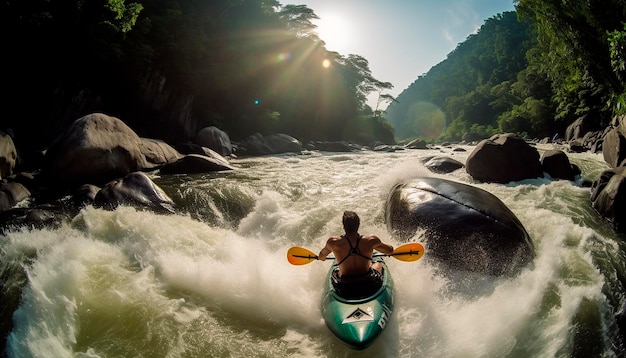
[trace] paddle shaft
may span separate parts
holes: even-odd
[[[418,243],[408,243],[397,248],[390,254],[386,254],[378,253],[373,255],[372,257],[381,257],[390,256],[402,261],[415,261],[421,258],[424,253],[424,249],[422,245]],[[291,247],[287,253],[287,258],[290,263],[296,265],[300,265],[307,264],[315,260],[319,260],[319,257],[313,252],[307,249],[300,247]],[[334,257],[327,257],[327,259],[334,259]]]

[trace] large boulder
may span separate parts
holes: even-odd
[[[574,180],[576,175],[580,174],[580,169],[574,165],[571,164],[566,153],[557,149],[544,152],[541,159],[541,163],[543,170],[553,178],[556,179]]]
[[[620,127],[612,127],[604,137],[602,148],[603,158],[611,167],[615,168],[626,164],[626,139]]]
[[[527,179],[541,177],[543,176],[543,172],[539,158],[540,158],[539,152],[528,144],[521,138],[514,134],[508,133],[509,134],[495,135],[489,139],[480,142],[468,157],[465,164],[467,173],[476,180],[486,182],[505,183]]]
[[[435,259],[457,269],[494,275],[513,274],[517,272],[534,258],[534,249],[531,239],[522,224],[509,208],[494,195],[479,188],[465,184],[438,178],[416,178],[398,184],[391,190],[386,201],[385,212],[386,223],[390,232],[401,241],[407,241],[417,234],[425,241],[427,254]]]
[[[101,184],[139,170],[151,169],[155,166],[147,162],[142,151],[143,143],[136,133],[119,119],[100,113],[94,113],[83,117],[72,123],[67,130],[54,141],[46,153],[44,172],[47,178],[63,186],[75,186],[87,183]]]
[[[626,231],[626,166],[606,170],[596,179],[592,185],[591,194],[592,207],[605,218],[612,223],[615,229],[622,232]]]
[[[244,142],[248,154],[253,155],[263,155],[278,154],[292,152],[302,152],[302,145],[300,141],[295,138],[285,134],[278,133],[265,136],[259,133],[256,133],[246,138]]]
[[[210,148],[218,153],[223,156],[229,156],[233,154],[233,149],[231,141],[228,134],[218,128],[213,126],[209,126],[202,129],[198,132],[194,140],[194,143],[204,147]]]
[[[16,165],[17,155],[17,151],[14,143],[12,137],[8,134],[0,131],[0,179],[5,178],[11,175]]]
[[[168,144],[161,140],[146,138],[141,138],[142,145],[140,148],[147,162],[156,165],[161,165],[175,161],[181,158],[182,156],[177,150]]]
[[[568,142],[579,139],[583,139],[587,133],[596,131],[601,130],[599,123],[603,122],[602,121],[599,114],[594,112],[592,112],[582,116],[578,118],[567,127],[565,134],[565,140]]]
[[[94,206],[112,210],[121,205],[125,205],[132,206],[139,209],[147,209],[159,213],[174,213],[174,203],[170,197],[144,173],[140,172],[135,172],[129,174],[122,178],[111,181],[98,191],[94,199]]]

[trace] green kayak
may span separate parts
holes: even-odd
[[[332,274],[336,266],[330,269],[327,278],[326,288],[322,302],[322,311],[325,322],[334,335],[347,345],[355,349],[364,349],[371,345],[387,326],[392,315],[394,299],[393,282],[386,265],[381,257],[375,258],[383,263],[383,279],[382,286],[372,294],[363,298],[343,298],[335,291],[332,281]]]

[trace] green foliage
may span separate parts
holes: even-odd
[[[120,32],[126,33],[132,29],[136,23],[139,14],[143,8],[142,4],[134,3],[126,5],[125,0],[108,0],[108,4],[104,6],[111,10],[114,14],[114,18],[115,22],[111,21],[106,22],[110,24]]]
[[[625,21],[623,31],[616,30],[608,33],[608,38],[611,62],[612,68],[619,81],[623,84],[626,83],[626,23]],[[626,88],[622,87],[622,92],[617,91],[611,94],[609,105],[613,107],[616,114],[622,114],[626,113]]]
[[[441,109],[446,117],[446,127],[439,140],[459,140],[466,134],[473,138],[487,136],[496,132],[514,132],[536,137],[552,136],[556,132],[563,132],[568,124],[577,117],[592,111],[610,113],[626,113],[626,8],[622,0],[521,0],[516,2],[521,22],[512,11],[487,20],[478,33],[471,35],[450,54],[446,60],[434,67],[398,96],[398,103],[392,103],[386,111],[400,138],[425,135],[411,126],[417,116],[414,109],[417,103],[431,103]],[[421,114],[428,115],[428,109],[419,109]]]
[[[477,137],[489,136],[496,131],[498,116],[524,101],[513,93],[512,88],[519,72],[527,66],[525,55],[527,50],[534,45],[533,29],[529,24],[519,22],[514,12],[507,12],[488,19],[476,34],[471,35],[452,52],[448,55],[447,59],[431,69],[428,73],[420,77],[406,90],[398,96],[397,103],[390,104],[386,111],[388,117],[396,129],[396,135],[398,139],[418,137],[425,139],[460,140],[466,133]],[[436,108],[445,120],[437,122],[445,124],[434,137],[427,121],[422,118],[432,118],[433,108]]]

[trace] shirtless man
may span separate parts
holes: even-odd
[[[346,211],[343,215],[343,226],[346,234],[339,237],[332,237],[328,239],[325,246],[320,252],[318,256],[319,260],[324,261],[331,251],[334,255],[339,267],[338,274],[338,278],[347,277],[354,277],[371,275],[374,281],[380,280],[382,283],[382,264],[379,262],[372,262],[373,251],[376,250],[385,254],[390,254],[394,251],[392,246],[384,243],[376,236],[372,235],[368,236],[361,236],[358,232],[360,220],[357,214],[351,211]]]

